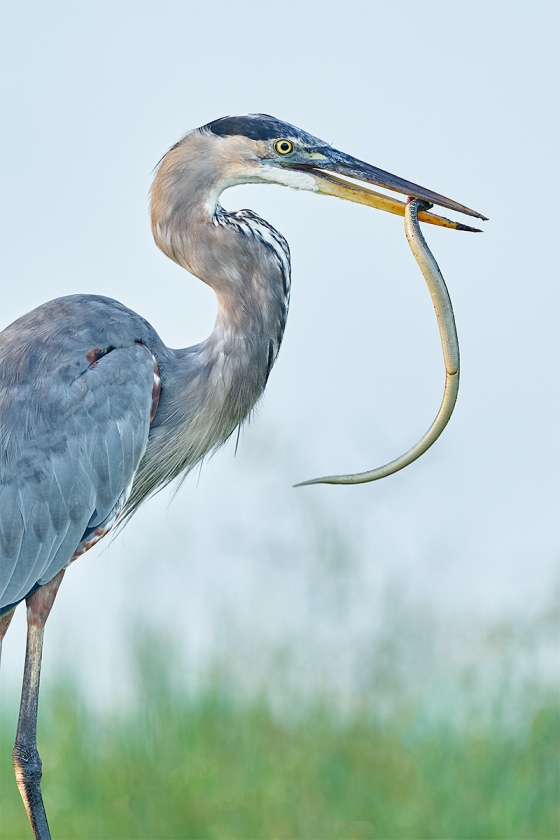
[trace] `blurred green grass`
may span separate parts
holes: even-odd
[[[150,657],[141,662],[136,706],[120,714],[92,712],[74,684],[63,680],[41,698],[39,745],[44,767],[43,790],[53,836],[58,839],[160,838],[296,838],[346,840],[353,838],[524,839],[552,840],[560,836],[558,758],[560,718],[555,698],[544,695],[506,725],[499,717],[482,727],[458,727],[446,722],[424,721],[422,709],[395,703],[395,712],[375,713],[375,705],[361,698],[343,712],[326,697],[274,712],[268,698],[237,698],[223,675],[193,693],[178,685],[160,656]],[[2,802],[0,830],[4,840],[31,837],[27,821],[13,778],[10,757],[15,721],[2,712],[0,778]]]

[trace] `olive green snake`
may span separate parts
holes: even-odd
[[[425,240],[419,225],[418,216],[419,211],[429,209],[430,205],[418,199],[410,199],[407,203],[405,214],[405,230],[408,243],[422,273],[430,292],[437,319],[445,367],[445,383],[442,401],[438,412],[432,424],[420,440],[404,454],[380,467],[359,473],[324,476],[299,483],[295,487],[321,483],[330,484],[359,484],[373,481],[389,476],[404,468],[416,460],[429,449],[442,433],[452,415],[458,395],[460,362],[458,338],[451,300],[445,282],[438,265]]]

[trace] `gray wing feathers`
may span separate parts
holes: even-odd
[[[12,378],[7,387],[4,378],[0,404],[0,431],[2,439],[2,458],[0,480],[0,609],[21,600],[37,583],[44,584],[67,564],[87,532],[110,520],[112,514],[124,501],[147,443],[154,374],[153,358],[143,345],[132,342],[132,346],[115,348],[89,366],[67,359],[50,371],[47,364],[38,364],[36,377]],[[68,356],[79,355],[85,352],[72,347]]]

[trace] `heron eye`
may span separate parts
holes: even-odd
[[[279,154],[286,155],[292,152],[293,148],[293,144],[287,140],[278,140],[275,144],[275,149]]]

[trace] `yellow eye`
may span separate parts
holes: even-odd
[[[293,144],[289,141],[284,139],[282,140],[278,140],[275,144],[275,150],[280,154],[285,155],[291,153],[293,149]]]

